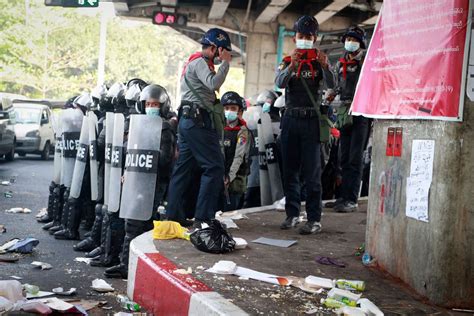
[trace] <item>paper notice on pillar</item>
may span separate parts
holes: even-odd
[[[428,222],[429,196],[429,192],[431,181],[424,180],[410,177],[411,178],[407,178],[406,193],[406,213],[407,217],[413,218],[421,221]]]
[[[413,140],[412,147],[411,163],[410,172],[410,178],[416,179],[425,180],[431,183],[433,174],[434,149],[435,145],[435,140]]]
[[[410,175],[407,179],[406,188],[406,213],[407,217],[413,218],[421,221],[428,222],[429,198],[429,192],[433,176],[434,150],[435,144],[435,140],[413,140],[410,171]]]

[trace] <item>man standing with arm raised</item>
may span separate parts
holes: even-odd
[[[169,188],[168,203],[166,214],[167,219],[177,221],[186,226],[190,226],[184,215],[183,206],[192,177],[190,176],[197,165],[202,171],[199,193],[195,209],[195,227],[200,229],[202,223],[211,220],[218,209],[218,202],[224,179],[224,163],[221,145],[225,123],[223,108],[215,94],[223,84],[229,70],[231,43],[228,34],[220,29],[214,28],[207,31],[201,39],[202,51],[192,54],[184,68],[181,81],[182,100],[179,110],[179,135],[178,140],[179,156],[173,171]],[[215,71],[214,66],[216,62],[221,63],[219,70]]]

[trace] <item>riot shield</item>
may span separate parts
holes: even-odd
[[[157,177],[159,153],[161,137],[162,121],[161,117],[155,117],[144,115],[131,115],[126,158],[124,178],[120,209],[120,218],[145,221],[150,219],[153,213],[153,207],[156,181]]]
[[[105,124],[106,132],[105,160],[104,177],[104,205],[108,205],[109,195],[109,184],[111,165],[111,156],[113,136],[114,120],[114,113],[110,112],[106,112],[106,120]]]
[[[260,185],[261,205],[270,205],[273,203],[272,198],[267,161],[265,144],[262,136],[264,133],[264,128],[260,120],[258,123],[258,133],[259,137],[258,139],[259,161],[259,177]]]
[[[264,144],[269,183],[271,192],[271,204],[276,201],[282,199],[284,195],[283,186],[279,165],[278,156],[278,149],[275,142],[273,124],[270,117],[269,113],[261,113],[261,119],[262,133],[259,133],[260,137],[260,141]]]
[[[97,127],[98,121],[97,117],[95,113],[91,111],[88,112],[89,132],[89,157],[90,169],[91,191],[91,200],[96,201],[100,200],[101,196],[99,186],[98,162],[97,159]]]
[[[61,180],[61,171],[62,149],[62,135],[61,126],[59,118],[59,115],[53,115],[53,117],[52,121],[54,122],[53,127],[55,138],[54,164],[53,171],[54,169],[53,176],[53,181],[54,183],[59,185]]]
[[[62,111],[61,118],[61,123],[63,140],[62,153],[61,176],[61,182],[65,187],[70,188],[72,180],[74,168],[79,141],[82,122],[84,116],[81,110],[77,109],[68,109]]]
[[[247,188],[260,187],[259,176],[259,150],[258,143],[259,145],[258,128],[258,120],[263,109],[259,106],[252,106],[247,109],[243,114],[243,118],[246,122],[249,130],[252,135],[253,139],[252,146],[249,153],[250,169],[250,173],[248,177]]]
[[[84,180],[84,175],[88,159],[89,147],[90,144],[89,139],[89,117],[85,116],[82,122],[81,135],[80,133],[79,145],[77,149],[77,153],[76,158],[72,180],[70,192],[70,197],[79,198],[81,192],[82,184]]]
[[[124,140],[124,121],[125,123],[124,115],[120,113],[116,113],[114,119],[114,125],[111,158],[111,164],[109,184],[108,212],[118,212],[120,205],[120,198],[122,183],[121,184],[122,170],[123,144]]]

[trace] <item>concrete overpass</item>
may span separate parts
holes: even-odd
[[[342,44],[339,40],[342,32],[349,26],[355,24],[366,28],[370,36],[383,0],[160,0],[156,1],[142,0],[112,0],[117,15],[126,18],[152,22],[153,12],[158,11],[166,11],[171,13],[182,14],[188,18],[185,26],[172,26],[177,30],[194,40],[199,40],[204,32],[210,28],[217,27],[225,29],[231,37],[234,50],[233,66],[242,66],[245,71],[245,95],[251,96],[266,88],[272,88],[276,66],[284,55],[292,49],[291,34],[293,24],[296,18],[304,14],[314,15],[320,24],[320,35],[318,39],[318,44],[333,60],[342,52]]]

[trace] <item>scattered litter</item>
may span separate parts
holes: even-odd
[[[100,308],[102,308],[102,309],[106,310],[110,310],[114,307],[110,306],[104,306]]]
[[[13,275],[9,277],[16,280],[21,280],[24,278],[17,276]]]
[[[6,233],[6,229],[5,225],[0,225],[0,234]]]
[[[340,280],[336,280],[336,286],[341,289],[353,291],[361,291],[361,292],[365,290],[365,283],[364,281],[354,280],[350,280],[338,279]]]
[[[7,252],[8,249],[17,243],[20,239],[16,238],[14,239],[13,239],[4,243],[4,244],[0,246],[0,253],[4,253]]]
[[[218,218],[216,217],[217,220],[228,229],[232,228],[237,229],[239,229],[238,225],[230,218]]]
[[[332,280],[327,278],[323,278],[314,276],[309,276],[305,278],[305,285],[312,288],[318,288],[331,289],[335,286],[335,282]]]
[[[34,247],[35,247],[39,244],[39,240],[31,237],[26,237],[28,238],[17,240],[11,247],[7,248],[7,251],[12,252],[24,253],[24,254],[33,252]],[[3,249],[4,246],[0,247]]]
[[[172,221],[153,221],[154,226],[153,233],[153,239],[161,240],[165,240],[179,238],[189,240],[189,235],[185,233],[187,233],[187,229],[181,226],[178,222]]]
[[[23,284],[23,288],[27,293],[35,295],[36,294],[39,292],[39,287],[35,285],[27,284]]]
[[[201,266],[198,266],[197,268],[196,266],[196,270],[205,270],[205,267]]]
[[[271,293],[270,298],[280,299],[281,297],[281,295],[279,294],[272,294]]]
[[[253,243],[257,243],[274,246],[280,247],[287,248],[297,243],[297,240],[286,240],[274,239],[263,237],[261,237],[257,239],[252,241]]]
[[[360,299],[361,295],[350,292],[349,291],[336,288],[334,288],[330,290],[328,294],[328,298],[331,298],[341,302],[345,304],[346,305],[355,307],[357,305],[357,301]]]
[[[237,264],[231,261],[222,260],[216,263],[215,263],[213,267],[205,271],[207,272],[219,274],[234,274],[237,268]]]
[[[38,213],[35,217],[38,218],[40,218],[47,215],[48,214],[47,212],[47,208],[44,208],[40,209]]]
[[[119,312],[117,313],[115,313],[114,316],[131,316],[135,315],[133,313]]]
[[[76,257],[74,260],[74,261],[79,262],[83,262],[89,265],[90,265],[90,263],[92,259],[93,258],[80,257]]]
[[[364,298],[358,300],[358,303],[363,311],[369,315],[374,316],[382,316],[384,315],[382,311],[373,303],[368,299]]]
[[[114,288],[104,280],[102,279],[96,279],[92,281],[92,285],[91,287],[98,292],[109,292],[114,291]]]
[[[14,256],[6,255],[0,255],[0,262],[14,263],[20,260],[19,259],[19,258]]]
[[[76,292],[76,288],[71,288],[67,291],[63,291],[65,290],[61,287],[56,288],[52,289],[52,292],[58,295],[63,296],[71,296],[75,294]]]
[[[52,269],[52,265],[47,263],[36,261],[32,262],[31,265],[33,265],[33,266],[41,268],[41,270],[48,270]]]
[[[236,243],[235,248],[236,249],[245,249],[248,245],[247,241],[245,239],[237,237],[235,237],[233,238]]]
[[[1,184],[3,186],[10,186],[11,185],[10,181],[2,181]]]
[[[125,295],[118,295],[117,297],[117,301],[120,303],[121,307],[127,310],[135,312],[139,312],[141,310],[141,306],[137,303],[133,301],[132,301]]]
[[[198,230],[194,232],[190,235],[190,240],[194,247],[201,251],[209,253],[214,253],[221,254],[231,252],[235,249],[235,242],[232,237],[232,236],[218,220],[213,219],[209,224],[209,227]]]
[[[192,270],[189,266],[188,269],[177,269],[173,271],[173,273],[178,274],[180,274],[184,275],[191,274],[192,272]]]
[[[28,208],[25,208],[17,207],[16,208],[12,208],[4,211],[7,213],[29,213],[33,212]]]
[[[239,279],[240,280],[245,280],[245,281],[249,280],[249,277],[244,276],[240,276]]]
[[[339,308],[344,307],[347,305],[337,300],[331,298],[327,298],[325,299],[321,299],[321,304],[328,308]]]
[[[41,302],[43,302],[49,307],[54,310],[60,311],[64,312],[70,310],[68,309],[74,308],[74,305],[71,304],[60,299],[54,297],[52,298],[48,298]]]
[[[215,214],[217,220],[217,218],[229,218],[233,220],[236,220],[247,219],[249,218],[238,211],[225,212],[219,211]]]
[[[302,278],[291,276],[287,276],[286,278],[291,281],[291,286],[298,288],[304,291],[305,292],[313,294],[320,294],[323,292],[323,288],[316,288],[306,285],[305,280],[306,279]]]
[[[39,291],[35,293],[35,294],[27,292],[26,297],[28,298],[26,299],[41,298],[46,297],[54,295],[54,293],[52,292],[43,291]]]
[[[15,310],[19,310],[27,312],[35,313],[43,315],[50,314],[53,312],[50,307],[45,304],[41,301],[37,299],[29,301],[25,300],[19,301],[15,303],[14,308]]]
[[[362,243],[360,247],[359,245],[359,247],[355,249],[355,251],[354,255],[357,256],[361,256],[365,251],[365,243]]]
[[[460,309],[454,308],[451,310],[459,312],[474,313],[474,310],[464,309]]]
[[[317,257],[316,258],[316,262],[317,262],[324,265],[332,265],[344,268],[346,267],[346,264],[343,262],[329,257],[319,256]]]
[[[345,306],[336,310],[335,312],[337,315],[348,316],[364,316],[368,315],[360,308],[347,306]]]
[[[13,196],[13,192],[11,191],[8,191],[4,192],[5,199],[6,198],[12,198]]]
[[[22,284],[18,281],[14,280],[0,280],[0,297],[3,297],[10,301],[14,303],[15,302],[24,299],[22,292],[23,288]]]

